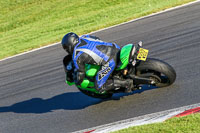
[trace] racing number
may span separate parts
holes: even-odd
[[[140,48],[139,53],[137,57],[138,61],[139,60],[147,61],[146,60],[148,54],[148,50],[146,49]]]

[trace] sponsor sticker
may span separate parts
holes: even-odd
[[[108,69],[101,71],[103,72],[99,73],[98,80],[100,80],[108,74],[108,72],[112,69],[109,67],[106,68]]]

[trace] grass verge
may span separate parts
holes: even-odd
[[[92,0],[64,0],[36,0],[1,0],[0,5],[0,59],[36,48],[56,42],[60,41],[66,33],[71,31],[75,32],[79,34],[83,34],[87,33],[106,27],[117,24],[136,18],[160,11],[164,9],[190,2],[196,0],[105,0],[100,0],[96,1]]]
[[[177,118],[173,118],[166,121],[162,123],[149,124],[147,125],[133,127],[126,129],[120,130],[112,133],[199,133],[200,131],[200,114],[198,113],[199,114],[194,114],[187,116]]]

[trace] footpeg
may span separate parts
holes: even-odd
[[[141,90],[142,88],[142,86],[135,86],[135,90]]]
[[[137,88],[140,90],[143,88],[140,86]]]

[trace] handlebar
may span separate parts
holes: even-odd
[[[135,48],[134,59],[137,59],[137,57],[140,47],[142,47],[142,41],[140,41],[140,43],[139,41],[137,45],[135,45]]]

